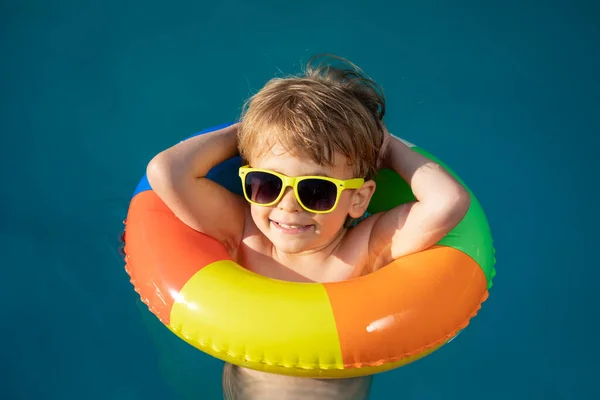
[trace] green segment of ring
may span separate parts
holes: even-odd
[[[486,277],[488,290],[492,285],[492,280],[495,275],[495,251],[490,227],[485,214],[481,205],[473,193],[464,183],[460,177],[443,162],[423,149],[416,147],[412,147],[413,150],[441,165],[467,189],[471,197],[470,208],[460,223],[442,239],[437,243],[439,245],[452,247],[465,253],[475,260],[481,268]],[[377,187],[369,206],[368,213],[374,213],[386,211],[400,204],[414,201],[415,197],[410,187],[395,171],[383,169],[375,179]]]

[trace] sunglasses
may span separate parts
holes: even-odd
[[[280,201],[287,187],[292,187],[298,202],[303,209],[311,213],[321,214],[333,211],[336,207],[343,190],[350,189],[358,189],[364,184],[364,179],[360,178],[342,180],[321,176],[307,176],[291,177],[272,171],[242,166],[239,170],[239,174],[242,184],[244,196],[249,203],[262,206],[271,206]]]

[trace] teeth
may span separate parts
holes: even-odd
[[[279,226],[289,229],[293,229],[302,228],[305,226],[301,225],[289,225],[281,223],[278,223]]]

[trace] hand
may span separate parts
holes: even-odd
[[[380,170],[387,167],[389,165],[388,161],[389,145],[391,138],[391,136],[384,123],[381,121],[381,127],[383,135],[383,139],[382,144],[379,151],[377,162],[377,169]]]

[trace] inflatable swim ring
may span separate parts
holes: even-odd
[[[403,366],[427,355],[444,345],[466,327],[487,297],[493,276],[495,259],[490,228],[481,206],[473,194],[469,211],[458,225],[433,248],[402,258],[371,274],[346,281],[330,283],[299,283],[280,281],[255,274],[234,262],[219,241],[185,226],[155,194],[144,176],[136,188],[129,207],[124,233],[126,270],[135,289],[148,307],[171,331],[196,348],[223,361],[252,369],[293,376],[332,378],[364,376]],[[377,189],[367,211],[377,213],[414,199],[409,186],[394,171],[384,170],[377,179]],[[237,172],[242,160],[235,157],[210,170],[208,177],[241,195],[241,184]],[[442,162],[420,148],[411,145],[413,149],[445,166]],[[203,133],[224,127],[219,126],[197,133]]]

